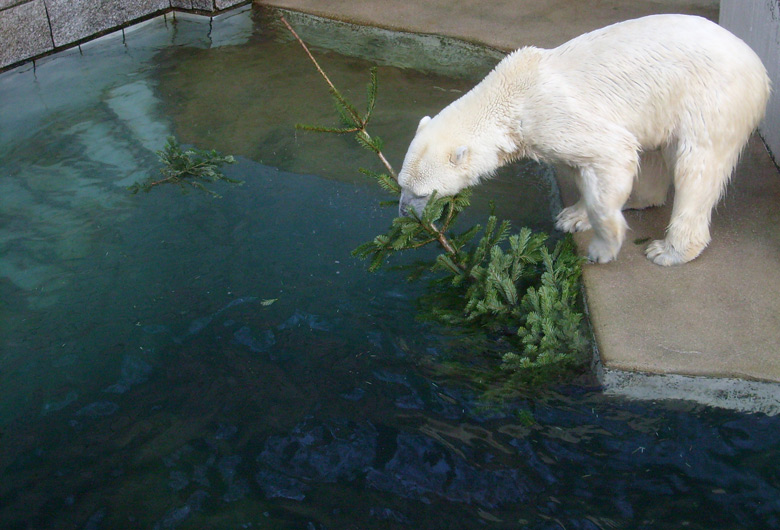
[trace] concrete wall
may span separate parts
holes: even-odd
[[[761,58],[768,71],[773,84],[773,93],[769,103],[766,120],[759,129],[776,162],[780,162],[780,0],[721,0],[719,23],[745,41]]]
[[[58,49],[64,48],[89,38],[130,24],[147,16],[173,10],[213,13],[248,2],[248,0],[0,0],[0,69],[31,59]]]

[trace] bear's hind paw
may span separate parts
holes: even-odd
[[[654,263],[661,266],[670,266],[684,263],[691,260],[685,258],[682,253],[677,250],[669,243],[665,240],[655,240],[649,245],[645,251],[646,256]]]

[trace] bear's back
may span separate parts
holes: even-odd
[[[685,15],[655,15],[619,23],[585,34],[546,52],[541,70],[556,79],[560,89],[581,106],[581,110],[596,115],[610,117],[636,134],[642,144],[648,146],[662,142],[686,114],[702,112],[702,99],[712,100],[711,108],[716,112],[723,112],[725,107],[734,107],[746,112],[745,101],[736,106],[730,103],[742,98],[753,99],[753,113],[762,113],[768,97],[769,81],[760,59],[744,42],[720,26],[704,18]]]

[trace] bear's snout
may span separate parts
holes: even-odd
[[[404,188],[403,187],[399,203],[399,216],[408,217],[415,215],[420,217],[428,202],[430,195],[419,196]]]

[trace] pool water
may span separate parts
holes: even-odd
[[[335,124],[327,91],[298,46],[275,21],[276,11],[245,8],[214,19],[178,15],[161,18],[0,75],[0,521],[2,528],[153,529],[523,528],[540,529],[780,529],[780,418],[731,412],[682,402],[638,402],[602,395],[592,376],[501,404],[486,405],[469,383],[435,369],[460,344],[444,330],[414,318],[424,285],[407,283],[399,270],[368,274],[350,250],[388,228],[395,211],[377,204],[388,197],[356,170],[378,164],[349,140],[296,132],[296,122]],[[370,66],[379,65],[380,95],[372,131],[385,139],[389,159],[398,167],[420,116],[433,113],[466,91],[501,58],[497,52],[438,37],[406,35],[333,23],[290,13],[290,17],[338,86],[361,103]],[[485,218],[492,198],[501,218],[550,232],[557,199],[548,168],[523,162],[510,167],[478,190],[466,224]],[[157,151],[173,133],[185,144],[237,155],[225,172],[245,184],[211,186],[223,199],[162,186],[147,194],[131,195],[125,187],[158,173]]]

